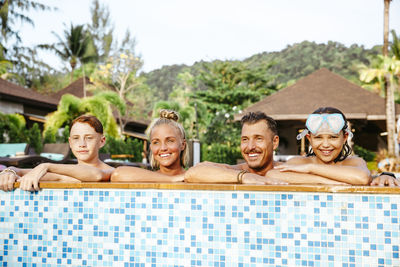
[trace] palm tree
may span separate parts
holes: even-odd
[[[393,40],[391,45],[390,46],[390,50],[392,55],[396,57],[396,59],[400,60],[400,38],[396,34],[395,30],[393,30],[391,31]]]
[[[54,136],[57,132],[57,130],[63,126],[67,125],[77,116],[85,114],[90,114],[96,116],[103,124],[105,134],[109,136],[119,138],[118,127],[112,112],[111,106],[117,107],[122,113],[125,112],[125,105],[124,103],[115,92],[108,92],[100,93],[90,97],[79,98],[69,94],[63,95],[59,103],[57,111],[47,115],[47,119],[44,128],[43,136],[49,135]]]
[[[394,87],[390,83],[390,74],[386,73],[384,77],[385,82],[384,84],[386,100],[386,124],[388,135],[387,139],[388,141],[388,152],[390,156],[395,156],[395,112],[394,91]],[[388,56],[388,47],[389,41],[388,43],[389,31],[389,12],[390,4],[391,0],[384,0],[384,35],[383,54],[384,58]]]
[[[388,55],[388,51],[389,41],[388,43],[389,35],[389,14],[390,2],[393,0],[384,0],[384,41],[382,51],[383,55],[386,56]]]
[[[4,59],[4,55],[7,51],[6,46],[7,40],[13,38],[16,40],[16,44],[20,44],[21,38],[18,31],[14,28],[18,27],[14,25],[20,22],[21,23],[27,23],[33,26],[34,22],[28,15],[31,10],[43,10],[41,11],[51,10],[52,8],[48,6],[37,1],[27,0],[23,1],[19,0],[4,0],[0,5],[0,18],[1,22],[0,25],[1,33],[0,54],[0,59]]]
[[[93,44],[90,38],[90,34],[85,30],[84,25],[79,25],[75,26],[71,24],[69,29],[64,30],[64,36],[60,37],[57,33],[53,32],[53,34],[57,37],[58,43],[51,45],[38,45],[39,48],[52,50],[64,60],[68,60],[70,64],[71,68],[71,80],[78,61],[82,64],[95,60],[97,56],[96,57],[95,50],[90,46]]]
[[[400,73],[400,60],[398,60],[394,57],[391,58],[386,56],[379,55],[377,61],[373,64],[371,68],[365,67],[367,66],[362,66],[360,72],[360,80],[367,83],[371,82],[376,81],[385,89],[386,105],[386,124],[388,135],[388,152],[390,156],[395,156],[395,125],[394,94],[397,84],[396,78]]]

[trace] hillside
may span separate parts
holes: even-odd
[[[380,47],[375,47],[371,49],[366,49],[362,46],[355,44],[348,47],[337,42],[330,41],[326,44],[318,44],[314,42],[304,41],[300,43],[291,45],[278,52],[265,52],[254,55],[241,61],[248,64],[249,69],[259,66],[273,63],[273,66],[269,69],[270,75],[275,76],[275,83],[285,86],[287,82],[292,82],[313,72],[314,71],[324,67],[356,83],[359,83],[357,69],[357,65],[362,63],[368,64],[370,56],[377,55],[380,51]],[[165,67],[143,74],[147,79],[147,83],[153,92],[153,95],[160,100],[166,100],[176,83],[177,75],[183,71],[187,71],[196,76],[202,68],[203,62],[197,62],[191,66],[181,65],[163,66]]]

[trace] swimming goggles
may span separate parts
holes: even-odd
[[[332,114],[310,114],[307,119],[306,124],[306,128],[301,133],[297,135],[297,140],[301,139],[310,132],[315,135],[320,131],[325,131],[332,132],[337,135],[343,128],[345,124],[344,118],[341,114],[337,113]],[[353,135],[349,129],[347,131],[351,139]]]

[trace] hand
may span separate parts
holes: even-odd
[[[0,190],[7,191],[12,191],[14,188],[14,183],[19,177],[15,172],[11,171],[10,171],[6,169],[6,170],[0,173]]]
[[[282,172],[289,171],[301,173],[310,173],[310,164],[296,164],[296,165],[283,164],[275,167],[275,169],[279,170]]]
[[[280,185],[284,185],[288,184],[287,182],[272,178],[268,178],[264,176],[257,175],[252,173],[244,173],[242,177],[242,184],[256,184],[265,185],[263,184],[275,185],[279,184]]]
[[[400,186],[400,182],[399,180],[392,177],[393,176],[386,175],[382,175],[373,179],[370,185],[373,186],[387,186],[391,187]]]
[[[20,181],[20,188],[21,190],[30,191],[37,191],[40,189],[39,186],[39,180],[46,174],[48,169],[48,165],[45,163],[37,166],[22,177]]]

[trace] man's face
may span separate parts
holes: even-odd
[[[104,146],[105,142],[105,137],[101,134],[97,133],[93,127],[86,123],[76,122],[72,127],[70,132],[69,143],[72,151],[75,156],[78,160],[80,162],[90,163],[98,160],[99,149]]]
[[[273,150],[277,148],[279,143],[279,137],[273,134],[269,128],[266,121],[262,120],[252,124],[246,123],[242,126],[241,143],[241,152],[243,157],[248,165],[250,169],[253,169],[258,172],[261,172],[265,170],[269,170],[273,165]]]

